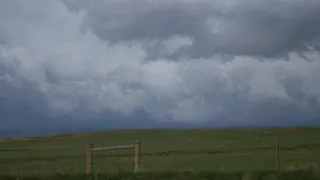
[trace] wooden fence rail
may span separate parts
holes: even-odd
[[[141,142],[137,141],[135,141],[134,144],[130,145],[113,146],[109,147],[94,147],[93,144],[88,144],[87,148],[86,159],[86,172],[87,174],[91,174],[93,171],[93,152],[96,151],[102,151],[117,150],[121,150],[130,149],[134,150],[134,161],[135,163],[134,172],[138,172],[140,171],[141,163]],[[275,142],[275,171],[278,178],[279,170],[280,159],[279,152],[279,136],[276,136]]]
[[[134,150],[135,158],[134,157],[135,166],[134,170],[135,172],[139,172],[141,165],[141,142],[137,141],[135,141],[133,145],[112,146],[110,147],[94,147],[93,144],[89,144],[87,147],[86,158],[86,173],[89,174],[93,173],[93,152],[96,151],[100,151],[119,150],[130,149]]]

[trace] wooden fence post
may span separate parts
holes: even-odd
[[[279,171],[279,138],[280,137],[276,136],[276,173],[278,177]]]
[[[139,172],[141,164],[141,142],[137,141],[135,141],[134,144],[135,160],[135,172]]]
[[[88,144],[87,148],[86,157],[86,172],[87,174],[91,174],[93,171],[93,154],[92,147],[93,149],[93,144]]]

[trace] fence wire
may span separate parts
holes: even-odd
[[[318,130],[302,131],[290,131],[283,133],[273,130],[239,129],[237,130],[178,130],[132,131],[120,134],[106,134],[94,135],[86,138],[59,140],[49,142],[37,140],[33,141],[27,141],[5,142],[0,143],[0,174],[53,174],[57,173],[64,174],[72,174],[85,173],[86,169],[86,150],[87,144],[91,143],[97,146],[102,147],[124,145],[132,143],[136,140],[142,141],[141,158],[142,156],[141,171],[154,172],[164,171],[168,172],[179,171],[206,171],[229,172],[272,171],[276,171],[276,137],[279,136],[279,164],[280,170],[287,170],[299,168],[307,168],[319,164],[320,160],[318,153],[320,149],[320,140],[316,137],[320,134]],[[110,150],[112,151],[95,152],[93,157],[94,173],[134,172],[134,150]]]

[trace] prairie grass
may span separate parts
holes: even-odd
[[[299,177],[319,179],[320,171],[320,128],[315,127],[311,128],[290,128],[290,130],[284,128],[242,129],[218,129],[196,130],[138,130],[112,131],[89,133],[81,133],[67,136],[73,138],[46,137],[33,139],[28,141],[0,142],[0,176],[4,179],[76,179],[150,179],[199,179],[203,180],[208,179],[274,179],[275,161],[275,136],[279,134],[280,142],[280,174],[278,179],[285,179]],[[94,154],[94,170],[95,176],[84,176],[85,166],[85,153],[87,144],[91,143],[99,147],[131,144],[136,140],[142,141],[142,174],[131,174],[134,168],[133,152],[129,150],[121,151],[98,152]]]
[[[244,172],[246,173],[238,172],[232,172],[227,173],[215,172],[172,172],[140,173],[136,174],[130,173],[122,173],[100,174],[85,175],[83,174],[56,174],[44,176],[35,175],[23,176],[16,176],[12,175],[0,176],[0,180],[319,180],[320,176],[319,176],[312,171],[305,170],[303,171],[293,171],[281,172],[278,177],[272,172]]]

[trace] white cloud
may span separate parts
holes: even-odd
[[[303,51],[303,57],[294,52],[289,52],[289,57],[286,61],[280,57],[271,58],[251,55],[232,55],[226,61],[226,53],[213,55],[205,58],[188,58],[182,55],[176,60],[169,59],[166,55],[172,55],[184,47],[194,45],[193,37],[176,33],[167,38],[152,40],[141,38],[112,42],[107,39],[101,39],[90,27],[88,21],[96,16],[87,15],[97,7],[94,2],[110,5],[114,12],[121,13],[115,8],[128,1],[101,1],[83,2],[82,6],[88,7],[87,11],[72,12],[60,1],[43,2],[39,0],[21,1],[2,1],[0,5],[0,37],[4,37],[5,44],[0,45],[0,67],[12,70],[16,75],[4,74],[0,80],[10,77],[8,84],[18,83],[22,80],[31,83],[35,91],[43,95],[46,100],[50,112],[57,115],[66,114],[74,115],[80,112],[77,109],[93,114],[110,110],[130,117],[137,110],[144,110],[156,121],[162,121],[171,120],[183,122],[200,122],[210,120],[218,120],[223,116],[230,120],[240,119],[244,121],[252,107],[265,102],[273,101],[305,108],[303,99],[295,97],[289,93],[291,87],[287,83],[293,81],[298,92],[303,94],[303,98],[315,98],[320,104],[320,64],[318,51]],[[130,20],[129,16],[140,13],[138,9],[132,10],[141,6],[130,3],[124,9],[128,8],[121,17],[125,21],[109,21],[104,27],[113,29],[129,27],[120,25]],[[207,4],[212,1],[177,1],[140,1],[135,3],[149,2],[143,9],[153,8],[165,4],[186,4],[196,6]],[[149,52],[148,46],[155,42],[160,43],[161,51],[154,60],[148,60],[147,56]],[[235,7],[236,1],[226,1],[221,7]],[[219,37],[227,40],[231,37]],[[209,24],[214,24],[215,18]]]

